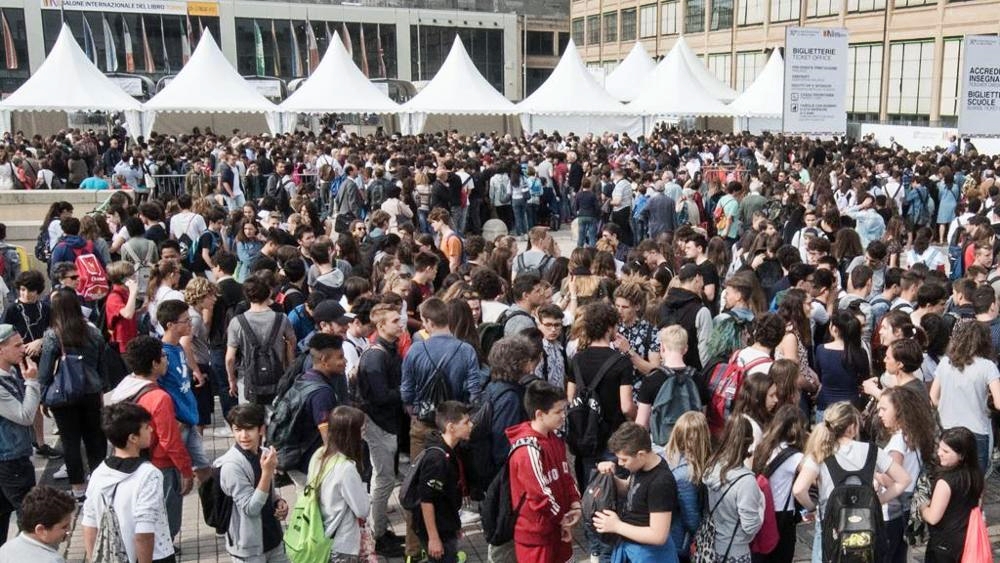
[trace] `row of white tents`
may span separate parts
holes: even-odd
[[[123,112],[129,133],[148,135],[154,128],[161,133],[187,132],[194,126],[277,132],[294,130],[298,115],[347,114],[398,115],[400,130],[407,134],[453,127],[462,130],[503,130],[596,132],[625,131],[638,135],[659,120],[699,117],[731,117],[772,120],[781,120],[783,64],[777,49],[756,81],[741,96],[714,76],[681,38],[659,64],[653,61],[639,43],[602,86],[584,64],[572,40],[548,80],[522,102],[514,104],[497,91],[478,71],[458,37],[438,73],[416,96],[400,106],[362,74],[340,41],[332,41],[317,70],[292,94],[278,106],[265,98],[232,67],[207,31],[188,62],[166,86],[148,101],[142,104],[105,76],[84,53],[65,24],[48,57],[29,80],[0,104],[0,128],[11,131],[12,113],[67,112]]]

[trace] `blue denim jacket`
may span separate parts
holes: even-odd
[[[40,389],[37,381],[26,382],[15,375],[0,371],[0,461],[28,458],[32,455],[32,426],[40,401]]]
[[[701,509],[697,486],[691,482],[690,467],[686,459],[682,456],[677,465],[671,468],[677,485],[679,510],[674,513],[671,523],[670,537],[679,554],[688,555],[696,532],[701,523]]]
[[[437,364],[443,360],[443,369],[450,399],[470,403],[477,403],[486,381],[485,375],[479,364],[477,354],[471,345],[448,334],[439,334],[412,345],[404,360],[402,368],[401,395],[404,405],[413,405],[418,398],[418,394],[432,375]]]

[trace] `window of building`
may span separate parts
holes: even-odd
[[[553,32],[545,31],[527,31],[526,36],[526,55],[552,56],[554,52],[554,36]]]
[[[701,32],[704,31],[705,9],[705,0],[687,0],[686,5],[684,32],[689,33]]]
[[[764,10],[764,0],[740,0],[738,10],[738,25],[752,25],[762,23]]]
[[[571,32],[573,41],[576,45],[581,46],[585,44],[584,27],[584,18],[574,18],[571,23]]]
[[[570,33],[560,32],[558,34],[558,55],[561,56],[565,51],[569,41]]]
[[[800,16],[800,4],[799,0],[771,0],[771,7],[770,22],[776,22],[798,20]]]
[[[890,45],[890,53],[888,93],[888,104],[887,111],[889,115],[906,120],[929,116],[934,56],[934,40],[922,40],[910,42],[895,42]]]
[[[458,28],[453,27],[420,25],[410,27],[410,37],[414,55],[411,64],[411,75],[417,80],[428,80],[435,76],[448,55],[457,33],[476,68],[490,84],[500,92],[504,91],[503,75],[505,58],[504,47],[504,31],[499,29]]]
[[[841,8],[841,4],[840,0],[809,0],[809,8],[808,17],[821,17],[840,14]]]
[[[650,5],[642,6],[639,13],[639,34],[640,38],[647,38],[656,36],[657,17],[657,7],[654,3]]]
[[[708,54],[707,67],[725,84],[731,85],[731,70],[732,58],[729,53],[723,53],[719,54]]]
[[[848,88],[846,102],[847,113],[854,119],[859,120],[878,119],[880,107],[883,54],[883,46],[878,43],[868,45],[850,45],[848,56]]]
[[[894,6],[898,8],[919,6],[931,4],[937,4],[937,0],[894,0]]]
[[[732,27],[733,15],[733,0],[713,0],[711,16],[710,29],[714,31],[722,29],[727,29]]]
[[[632,8],[633,9],[621,10],[621,41],[635,41],[637,29],[637,18],[636,9]]]
[[[886,0],[848,0],[848,12],[862,12],[884,10],[886,7]]]
[[[961,74],[961,69],[963,57],[963,38],[949,38],[944,40],[940,109],[940,116],[957,116],[959,111],[962,85]]]
[[[587,17],[587,30],[586,37],[588,45],[598,44],[600,43],[601,17],[600,15],[592,15]]]
[[[604,32],[603,37],[603,41],[606,43],[618,42],[618,16],[617,12],[608,12],[603,14],[602,23]]]
[[[660,7],[660,33],[664,35],[674,35],[678,33],[678,26],[680,2],[676,1],[664,2]]]
[[[767,56],[764,52],[753,51],[749,52],[740,52],[736,54],[736,79],[735,90],[742,92],[751,85],[765,65],[767,60]]]

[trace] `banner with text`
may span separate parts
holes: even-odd
[[[848,62],[848,33],[846,29],[834,29],[787,27],[785,41],[784,95],[783,106],[783,131],[787,133],[819,136],[846,135],[846,86]]]
[[[127,13],[173,15],[218,15],[218,4],[214,2],[188,2],[184,0],[41,0],[42,9],[59,9],[96,12],[116,13]]]
[[[959,111],[958,130],[964,136],[981,136],[996,137],[1000,136],[1000,38],[993,36],[966,36],[964,46],[964,61],[961,68],[962,76],[962,104]]]

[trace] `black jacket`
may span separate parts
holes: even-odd
[[[439,433],[434,432],[427,437],[426,450],[425,457],[415,484],[418,488],[420,501],[433,504],[436,524],[440,539],[444,541],[457,537],[462,525],[459,516],[459,511],[462,505],[462,494],[460,484],[462,478],[458,456],[443,440]],[[421,510],[414,510],[412,514],[414,527],[417,536],[426,541],[428,536]]]
[[[666,297],[660,309],[659,320],[659,328],[676,324],[687,330],[688,340],[688,349],[684,356],[685,364],[699,370],[703,367],[700,359],[698,347],[698,337],[696,325],[696,317],[701,308],[705,306],[700,296],[688,290],[678,287],[668,288]]]
[[[359,394],[362,401],[362,410],[383,430],[391,434],[398,434],[403,403],[400,395],[401,373],[401,359],[398,353],[396,343],[379,338],[376,344],[361,354],[357,376]]]

